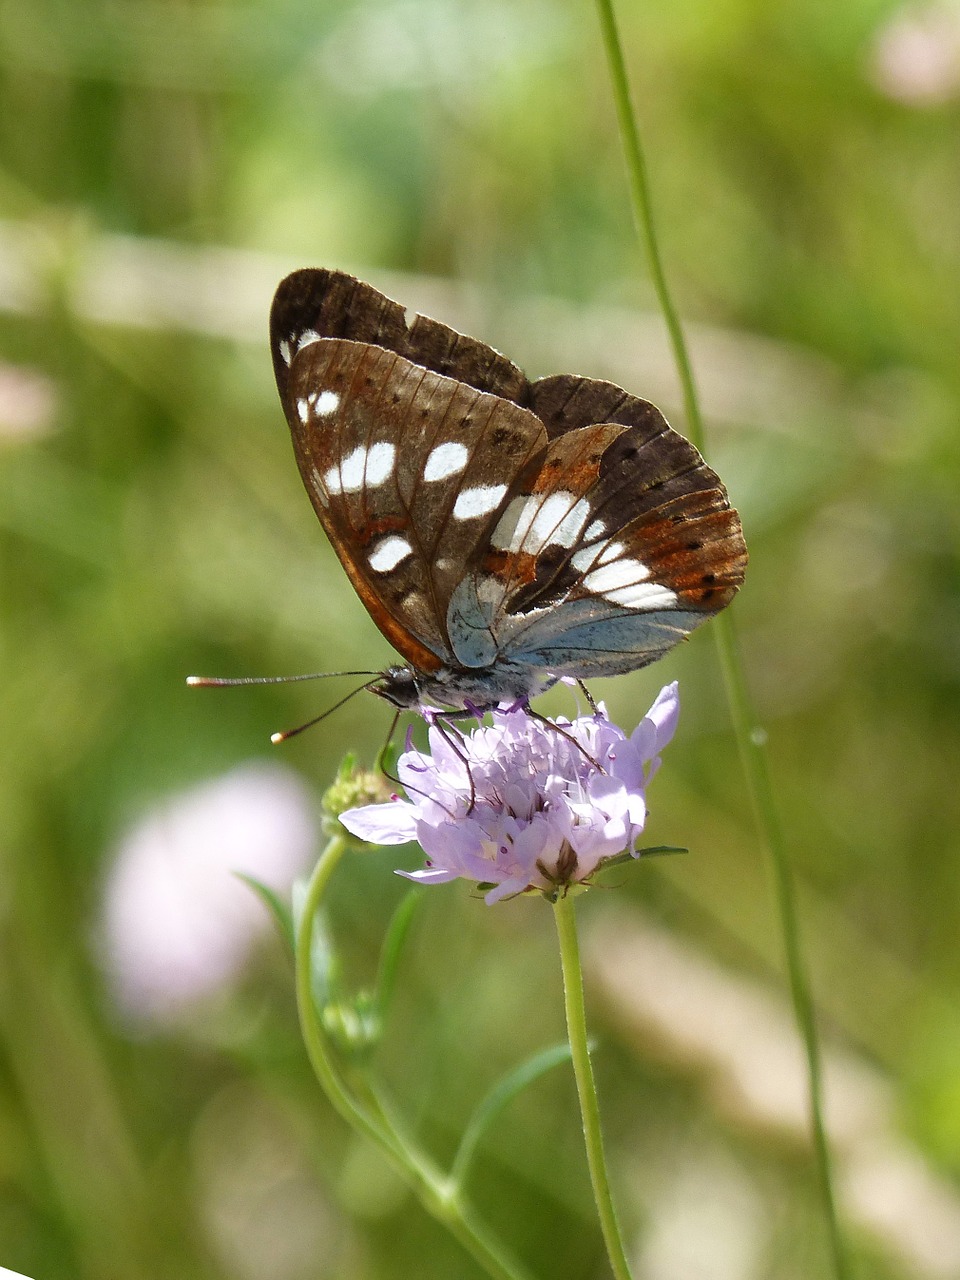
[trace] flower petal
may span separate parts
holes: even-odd
[[[350,833],[372,844],[385,845],[394,845],[407,843],[417,838],[416,808],[407,801],[397,800],[388,803],[363,806],[346,811],[340,815],[340,821]]]
[[[632,734],[630,740],[637,750],[642,760],[647,763],[652,762],[673,737],[678,722],[679,712],[678,682],[673,682],[663,688],[648,712]]]
[[[417,870],[409,871],[402,869],[396,869],[395,874],[415,882],[430,884],[447,883],[461,877],[459,872],[430,867]]]

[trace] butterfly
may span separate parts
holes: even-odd
[[[534,696],[564,676],[576,679],[625,673],[654,661],[729,603],[744,579],[747,554],[739,519],[719,478],[654,405],[604,381],[563,374],[531,382],[515,364],[486,344],[419,314],[409,322],[404,308],[364,282],[339,271],[304,268],[280,282],[270,311],[271,348],[277,383],[301,476],[317,515],[364,606],[407,665],[390,667],[369,687],[399,708],[481,709]]]

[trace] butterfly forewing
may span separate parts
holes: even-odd
[[[513,483],[546,444],[541,421],[514,404],[437,374],[377,346],[345,340],[310,340],[294,353],[289,370],[290,425],[302,477],[328,535],[375,621],[403,655],[427,671],[453,658],[447,628],[448,602],[468,563],[486,544]]]
[[[432,371],[526,407],[532,387],[524,374],[512,361],[488,345],[428,317],[417,314],[408,322],[404,308],[367,284],[341,272],[318,269],[302,269],[285,278],[278,287],[271,310],[271,342],[274,368],[281,397],[289,419],[289,369],[295,352],[318,337],[341,338],[378,345]]]

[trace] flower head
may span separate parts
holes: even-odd
[[[495,886],[485,895],[488,904],[531,888],[547,891],[589,878],[603,861],[633,848],[646,822],[645,788],[660,765],[659,753],[673,736],[680,708],[676,682],[664,688],[643,720],[629,736],[607,719],[601,705],[598,714],[552,724],[531,716],[523,705],[504,706],[492,713],[493,723],[462,736],[436,720],[429,729],[429,753],[408,746],[398,763],[398,775],[409,798],[352,809],[340,815],[342,824],[354,835],[381,845],[418,841],[428,858],[424,869],[402,875],[426,883],[441,883],[460,877]]]

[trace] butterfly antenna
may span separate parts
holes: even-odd
[[[193,687],[231,687],[288,683],[345,676],[373,676],[379,674],[371,671],[344,671],[340,672],[309,673],[284,676],[227,678],[190,675],[186,679],[186,685]]]
[[[370,688],[380,678],[380,674],[376,673],[375,679],[368,681],[354,689],[344,697],[319,715],[293,729],[277,732],[271,735],[271,742],[276,745],[286,741],[313,727],[351,700],[357,693]]]

